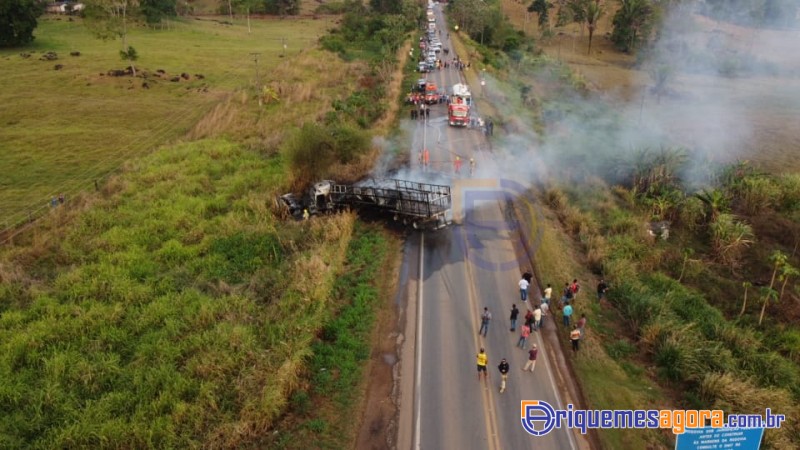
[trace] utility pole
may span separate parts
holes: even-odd
[[[260,54],[255,52],[249,54],[252,56],[255,63],[255,69],[256,77],[257,87],[259,90],[261,86],[258,66],[258,62]]]
[[[287,47],[287,42],[286,44],[287,39],[284,37],[285,38],[281,38],[282,46],[282,50],[281,57],[284,57]]]

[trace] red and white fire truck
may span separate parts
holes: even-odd
[[[472,100],[470,91],[467,85],[458,83],[453,86],[453,91],[448,108],[448,117],[449,125],[454,126],[467,126],[469,123],[470,109]]]

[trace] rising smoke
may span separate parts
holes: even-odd
[[[506,130],[496,133],[503,136],[489,156],[480,158],[476,177],[507,178],[529,184],[545,175],[565,177],[595,175],[614,183],[615,172],[630,162],[631,156],[645,148],[683,147],[692,161],[687,166],[695,170],[687,175],[688,181],[701,187],[709,165],[748,158],[780,170],[800,155],[800,52],[795,48],[800,41],[797,1],[781,2],[782,11],[794,11],[794,15],[742,13],[742,1],[709,1],[703,2],[671,2],[678,5],[668,11],[657,37],[641,54],[631,74],[632,91],[605,91],[588,95],[566,90],[554,91],[554,80],[563,75],[556,69],[542,69],[527,58],[521,65],[520,81],[530,85],[542,100],[542,117],[536,117],[520,101],[493,101],[506,120]],[[486,77],[491,99],[520,97],[519,88],[508,82]],[[412,168],[394,176],[431,182],[432,175]],[[437,176],[440,182],[449,179],[449,169]],[[747,4],[762,5],[783,0],[753,1]],[[415,143],[409,149],[412,161],[416,158]]]

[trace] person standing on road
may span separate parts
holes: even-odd
[[[485,307],[483,312],[481,316],[481,326],[479,330],[479,335],[482,334],[485,338],[488,332],[489,323],[491,319],[491,314],[488,309],[488,307]]]
[[[510,367],[506,359],[504,357],[498,366],[498,369],[501,375],[500,393],[502,394],[506,388],[506,383]]]
[[[549,303],[543,303],[540,305],[541,317],[538,324],[536,325],[540,328],[543,328],[543,322],[544,318],[548,315],[549,309]]]
[[[470,158],[470,176],[473,176],[475,171],[476,165],[475,159],[474,158]]]
[[[538,331],[538,330],[541,326],[542,311],[540,307],[540,306],[537,305],[533,312],[534,331]]]
[[[572,346],[573,354],[576,355],[579,349],[579,345],[581,337],[581,332],[575,324],[573,329],[570,333],[570,338]]]
[[[605,297],[606,293],[608,290],[608,286],[605,282],[604,279],[601,279],[597,287],[597,297],[598,301]]]
[[[543,304],[549,304],[552,294],[552,289],[551,284],[547,284],[547,286],[544,290],[544,295],[542,301]]]
[[[528,337],[530,336],[531,330],[528,324],[523,324],[522,328],[521,326],[521,331],[517,346],[523,349],[526,347]]]
[[[571,316],[573,313],[573,309],[572,305],[568,304],[564,307],[563,312],[563,323],[565,327],[569,327],[569,326],[571,322]]]
[[[522,369],[524,371],[530,370],[530,372],[534,372],[535,367],[538,354],[538,349],[536,344],[532,344],[530,348],[528,354],[529,352],[528,360]]]
[[[460,174],[460,170],[462,165],[462,162],[460,156],[456,155],[454,163],[454,169],[456,174]]]
[[[488,362],[488,357],[485,352],[484,348],[480,348],[477,358],[478,382],[481,378],[481,373],[483,373],[485,382],[488,378],[487,366]]]
[[[430,164],[430,154],[428,149],[426,147],[423,152],[423,164],[426,169],[427,169]]]
[[[528,308],[525,317],[525,324],[532,330],[534,326],[534,319],[533,312],[529,309]]]
[[[515,331],[517,319],[518,317],[519,311],[515,304],[513,304],[512,307],[510,317],[510,322],[511,326],[510,331],[513,332]]]
[[[526,280],[523,276],[518,283],[521,299],[527,307],[527,305],[528,289],[530,284],[528,280]]]

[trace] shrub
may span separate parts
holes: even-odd
[[[698,198],[693,196],[689,196],[682,201],[678,209],[678,219],[680,223],[690,231],[697,231],[701,225],[705,222],[706,216],[706,208],[704,203]]]
[[[291,135],[282,148],[282,153],[288,162],[295,186],[304,187],[327,176],[327,172],[335,156],[335,143],[333,137],[325,127],[311,123],[306,123]]]
[[[800,210],[800,174],[792,173],[794,174],[785,174],[780,177],[778,183],[780,190],[780,195],[778,203],[780,208],[785,211],[796,211]]]
[[[775,206],[780,202],[781,196],[781,190],[779,186],[772,178],[765,176],[748,176],[741,180],[736,185],[736,199],[739,203],[742,209],[749,215],[756,215]]]
[[[720,214],[717,218],[711,225],[712,246],[716,257],[719,261],[729,266],[734,269],[739,266],[742,252],[754,242],[754,234],[751,226],[735,219],[733,215],[729,214]]]
[[[618,340],[611,342],[605,344],[605,348],[606,352],[612,359],[619,360],[627,358],[636,353],[637,350],[635,345],[626,340],[622,339],[618,339]]]

